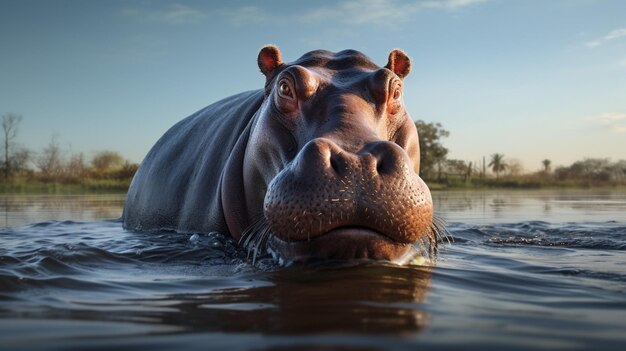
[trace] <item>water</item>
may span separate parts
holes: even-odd
[[[0,197],[0,216],[6,228],[0,229],[0,350],[174,350],[371,350],[468,349],[493,350],[563,349],[624,350],[626,339],[626,190],[562,191],[434,192],[436,212],[448,220],[453,244],[443,246],[435,267],[402,267],[380,263],[362,263],[345,266],[277,267],[265,260],[253,267],[233,242],[219,235],[143,234],[123,231],[119,222],[124,196],[35,196]]]

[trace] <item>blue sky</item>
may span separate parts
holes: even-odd
[[[336,51],[348,48],[361,50],[383,66],[390,49],[403,48],[413,59],[412,73],[405,81],[405,102],[413,118],[442,123],[451,133],[445,144],[450,150],[450,157],[474,162],[497,151],[521,162],[527,171],[539,169],[544,158],[552,159],[554,165],[565,165],[585,157],[626,158],[626,1],[559,0],[549,1],[465,0],[392,1],[370,0],[301,2],[297,1],[177,1],[0,1],[0,114],[11,112],[24,115],[17,140],[24,146],[39,152],[55,134],[66,152],[84,152],[87,156],[104,149],[117,151],[138,163],[156,141],[172,124],[214,101],[241,91],[262,88],[264,78],[256,66],[257,52],[267,42],[279,45],[285,61],[291,61],[308,51],[320,48]]]

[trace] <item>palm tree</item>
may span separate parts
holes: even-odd
[[[544,167],[544,171],[545,173],[549,173],[550,172],[550,168],[551,162],[549,159],[544,159],[542,162],[542,163]]]
[[[505,155],[496,153],[492,155],[491,156],[491,160],[489,164],[488,165],[493,171],[496,175],[496,179],[497,179],[500,172],[505,170],[508,166],[504,162],[504,156]]]

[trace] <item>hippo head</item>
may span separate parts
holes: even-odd
[[[225,209],[228,226],[234,237],[241,240],[253,254],[268,252],[286,262],[298,262],[319,259],[373,259],[403,262],[419,253],[431,254],[436,247],[437,225],[433,224],[433,207],[429,189],[419,176],[420,161],[418,136],[414,123],[405,109],[403,101],[403,79],[410,73],[411,61],[402,50],[393,50],[385,67],[381,68],[359,51],[347,50],[336,53],[321,50],[309,52],[293,63],[283,63],[278,48],[266,45],[258,55],[258,67],[266,77],[265,98],[253,122],[241,167],[242,199],[229,201],[230,207]],[[232,182],[227,179],[224,184],[232,189]],[[234,197],[223,190],[223,197]]]

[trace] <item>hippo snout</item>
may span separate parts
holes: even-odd
[[[312,241],[323,237],[327,240],[345,241],[348,236],[355,241],[347,244],[353,249],[357,243],[367,246],[375,238],[390,245],[411,245],[428,234],[432,223],[432,200],[427,186],[412,169],[409,158],[404,150],[395,143],[387,141],[375,141],[366,144],[356,152],[349,151],[327,138],[316,138],[306,144],[292,162],[271,182],[265,197],[264,214],[271,229],[283,248],[289,243],[300,243]],[[370,257],[376,250],[362,248],[360,255]]]
[[[410,161],[405,151],[395,143],[386,141],[377,141],[369,143],[356,153],[349,152],[339,146],[328,138],[317,138],[307,143],[296,159],[294,166],[295,176],[304,181],[311,181],[311,185],[318,184],[329,175],[340,179],[354,172],[358,172],[369,175],[378,181],[382,181],[382,177],[393,177],[400,174],[410,165]],[[312,169],[324,170],[328,174],[324,174],[321,179],[313,177]]]

